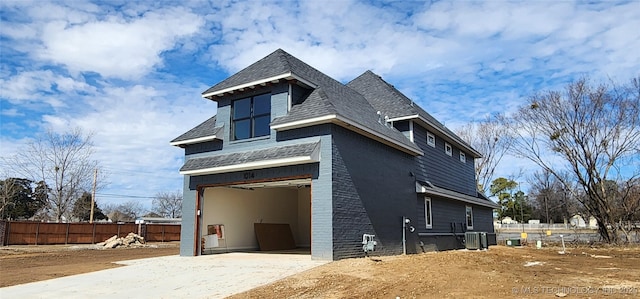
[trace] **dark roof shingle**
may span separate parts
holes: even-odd
[[[401,117],[417,115],[425,120],[430,125],[436,129],[442,131],[455,142],[474,151],[473,154],[479,157],[479,153],[453,132],[437,120],[422,108],[407,97],[393,86],[376,74],[370,71],[367,71],[346,85],[355,90],[361,94],[370,102],[372,106],[383,114],[392,119]]]
[[[223,127],[216,127],[216,116],[213,116],[200,124],[179,136],[171,141],[169,143],[177,143],[195,139],[200,138],[212,136],[216,136],[217,139],[222,139],[222,136],[218,136]]]
[[[283,146],[251,151],[233,153],[200,158],[195,158],[187,160],[180,170],[181,172],[205,169],[235,165],[268,160],[283,159],[304,156],[311,156],[318,146],[319,142],[311,143]]]
[[[290,67],[282,55],[286,53],[281,49],[279,49],[236,73],[206,90],[202,94],[207,94],[248,83],[284,74],[290,71]]]

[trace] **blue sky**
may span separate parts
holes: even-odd
[[[495,113],[510,112],[536,91],[556,89],[582,76],[589,76],[594,81],[612,80],[625,83],[640,71],[640,2],[496,1],[389,2],[385,1],[248,1],[241,2],[225,1],[129,1],[85,2],[79,0],[58,2],[5,0],[0,2],[0,156],[8,158],[35,136],[50,129],[61,133],[75,126],[95,133],[96,157],[109,175],[110,184],[98,194],[98,203],[109,205],[139,199],[148,209],[153,195],[160,191],[182,190],[182,177],[177,173],[183,161],[183,150],[169,145],[169,141],[216,113],[216,103],[200,98],[202,91],[275,50],[281,48],[329,75],[345,83],[369,69],[379,74],[452,129]],[[498,175],[509,176],[522,169],[526,172],[533,169],[528,162],[508,156]]]

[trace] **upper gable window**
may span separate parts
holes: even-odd
[[[446,143],[445,144],[445,153],[450,156],[452,156],[452,148],[450,144]]]
[[[427,132],[427,138],[426,140],[428,145],[432,147],[435,147],[435,142],[436,144],[435,137],[432,133]]]
[[[232,102],[232,132],[233,140],[239,140],[253,138],[262,136],[266,136],[270,134],[270,129],[269,125],[271,116],[271,94],[268,93],[247,98],[236,100]]]

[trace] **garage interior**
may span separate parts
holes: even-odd
[[[201,241],[201,254],[209,254],[225,252],[253,251],[293,250],[310,254],[311,240],[311,179],[297,179],[293,180],[277,181],[211,187],[205,188],[202,205]]]

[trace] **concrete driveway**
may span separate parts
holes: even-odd
[[[0,298],[167,298],[221,298],[257,287],[326,263],[328,261],[313,261],[309,255],[293,254],[236,253],[229,253],[194,257],[170,256],[117,262],[126,266],[84,274],[77,275],[8,287],[0,288]]]

